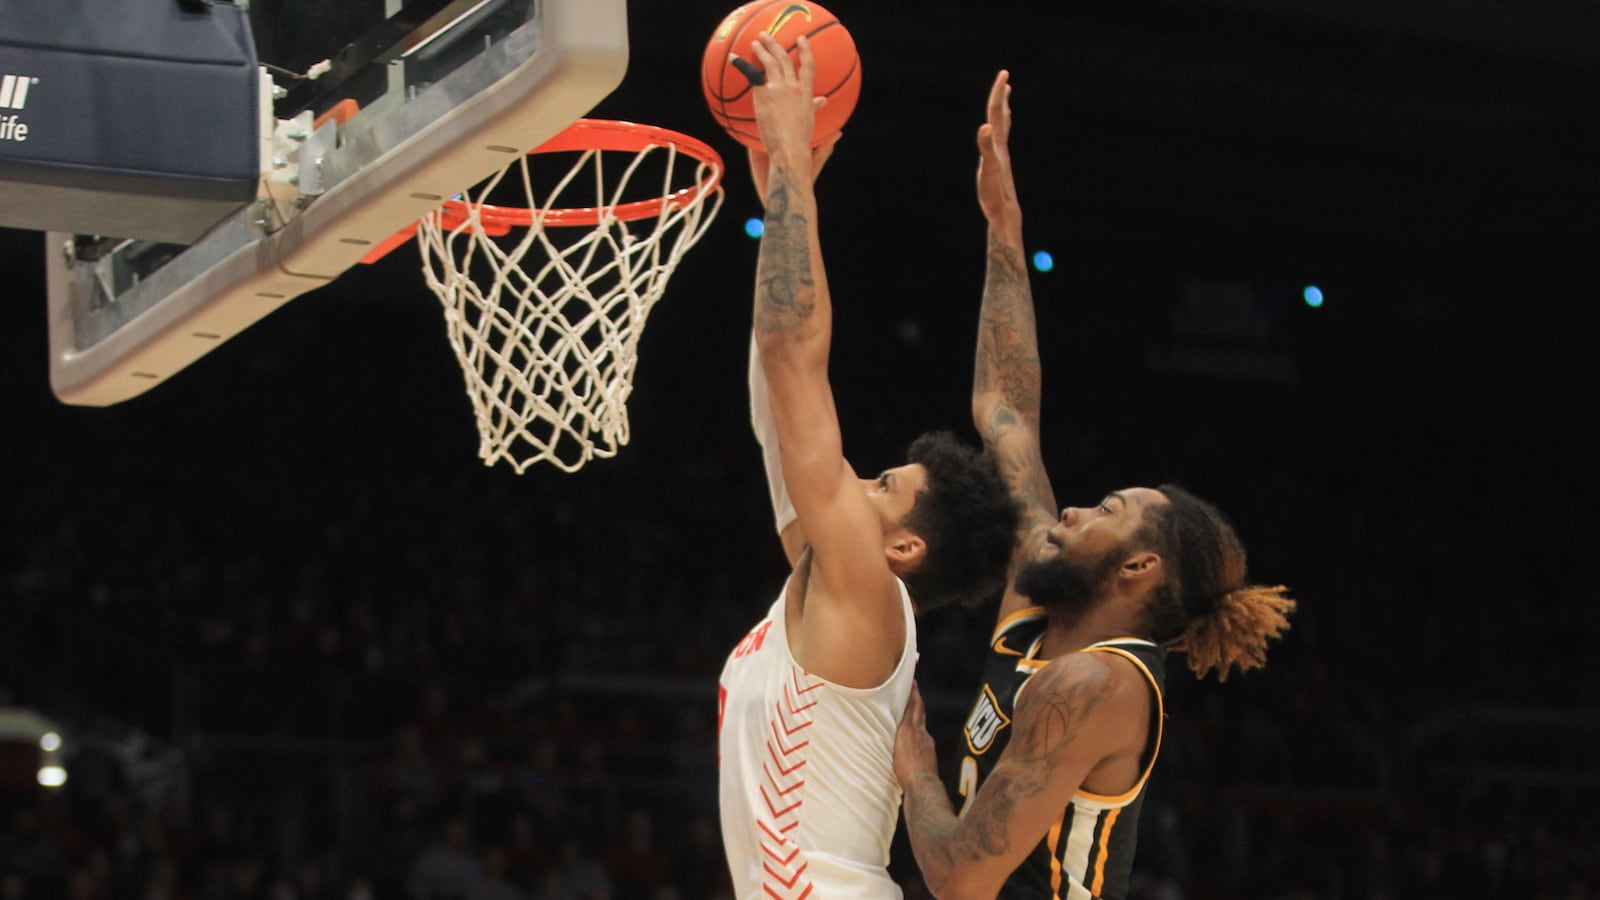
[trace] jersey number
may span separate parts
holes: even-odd
[[[958,777],[958,792],[964,798],[957,817],[964,817],[977,792],[979,776],[976,760],[970,756],[965,756],[962,760]]]

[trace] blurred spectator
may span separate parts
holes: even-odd
[[[518,811],[511,819],[509,838],[504,846],[507,877],[515,883],[531,886],[537,883],[539,875],[551,865],[554,855],[551,847],[542,836],[533,816],[526,811]]]
[[[458,818],[451,818],[445,823],[440,840],[420,854],[407,881],[407,892],[415,900],[463,900],[483,874],[482,866],[472,853],[468,822]]]
[[[557,867],[560,874],[558,881],[567,896],[576,900],[610,900],[614,895],[613,882],[604,868],[585,847],[585,840],[570,834],[561,841]]]
[[[482,870],[479,877],[466,894],[467,900],[526,900],[527,895],[508,879],[508,863],[506,849],[498,845],[485,850],[482,861]]]
[[[643,809],[635,809],[628,812],[623,820],[621,832],[603,856],[603,864],[620,897],[647,896],[653,887],[668,883],[673,868],[671,860],[655,843],[655,826],[651,815]]]

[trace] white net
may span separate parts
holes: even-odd
[[[630,440],[627,409],[642,328],[680,259],[702,236],[721,206],[720,162],[701,162],[673,145],[652,145],[641,151],[583,151],[568,173],[543,196],[536,196],[527,154],[472,193],[464,217],[439,210],[422,220],[417,231],[426,282],[442,302],[450,343],[462,368],[480,436],[479,456],[487,466],[505,459],[519,473],[540,460],[572,473],[594,458],[610,458]],[[520,171],[524,199],[533,221],[495,239],[494,207],[483,208],[487,197],[514,170]],[[627,222],[615,215],[625,199],[635,177],[661,180],[659,210]],[[598,222],[591,226],[556,225],[563,208],[594,207]],[[693,171],[693,188],[673,184],[679,168]],[[627,157],[608,180],[606,154]],[[564,199],[591,189],[590,200]]]

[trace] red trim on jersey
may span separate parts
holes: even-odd
[[[815,683],[807,687],[801,688],[799,681],[800,671],[794,668],[791,672],[792,680],[798,692],[802,694],[811,692],[823,686],[826,682],[820,679]]]
[[[773,749],[773,744],[769,740],[766,744],[770,756],[777,767],[779,773],[786,776],[792,774],[806,765],[807,761],[804,757],[801,758],[791,766],[785,767],[777,755],[777,751]]]
[[[811,700],[809,703],[796,707],[793,699],[789,694],[789,686],[785,684],[783,690],[785,704],[788,710],[791,715],[797,715],[817,705],[820,700]]]
[[[799,742],[791,747],[784,746],[782,738],[778,733],[777,721],[769,721],[769,725],[773,733],[774,740],[768,742],[769,749],[775,742],[781,753],[785,756],[791,755],[809,745],[809,740]]]
[[[799,779],[789,786],[785,788],[778,786],[777,780],[767,766],[763,761],[763,769],[767,776],[768,780],[777,790],[778,795],[782,796],[792,792],[805,785],[805,779]]]
[[[781,808],[773,803],[773,794],[782,799],[804,787],[806,780],[796,774],[807,764],[807,758],[799,753],[811,743],[807,738],[791,745],[785,743],[786,737],[791,739],[814,723],[807,713],[819,703],[818,698],[799,703],[797,699],[823,686],[822,680],[808,685],[801,684],[799,668],[792,668],[790,682],[784,684],[782,698],[775,702],[769,725],[773,738],[765,742],[772,765],[762,760],[762,769],[767,783],[757,786],[771,816],[770,823],[759,817],[756,823],[765,837],[759,842],[763,852],[772,861],[763,860],[763,891],[775,900],[805,900],[812,892],[813,884],[803,877],[808,865],[799,847],[789,839],[788,834],[799,826],[798,812],[805,802],[803,798]],[[789,867],[797,861],[799,865],[790,872]]]
[[[764,861],[763,869],[778,883],[784,887],[793,889],[808,866],[804,863],[793,873],[792,877],[785,879],[780,873],[773,871]],[[767,891],[775,896],[780,896],[772,891],[771,887],[767,887]],[[809,893],[812,887],[808,884],[805,889],[805,893]]]
[[[767,792],[765,784],[758,788],[769,810],[774,818],[783,816],[797,809],[803,805],[803,799],[781,809],[777,808],[773,803]]]
[[[794,847],[786,857],[781,858],[763,842],[762,850],[776,862],[780,865],[788,865],[800,851],[798,847]]]

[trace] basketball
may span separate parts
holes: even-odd
[[[798,61],[797,38],[804,35],[811,44],[816,66],[814,85],[815,95],[828,97],[826,105],[817,113],[812,146],[819,146],[839,133],[857,105],[861,84],[860,62],[852,36],[831,12],[816,3],[781,0],[755,0],[734,10],[719,24],[705,50],[702,62],[702,87],[713,117],[737,141],[756,150],[761,148],[749,78],[731,63],[733,53],[753,64],[752,43],[763,30],[773,35],[794,61]]]

